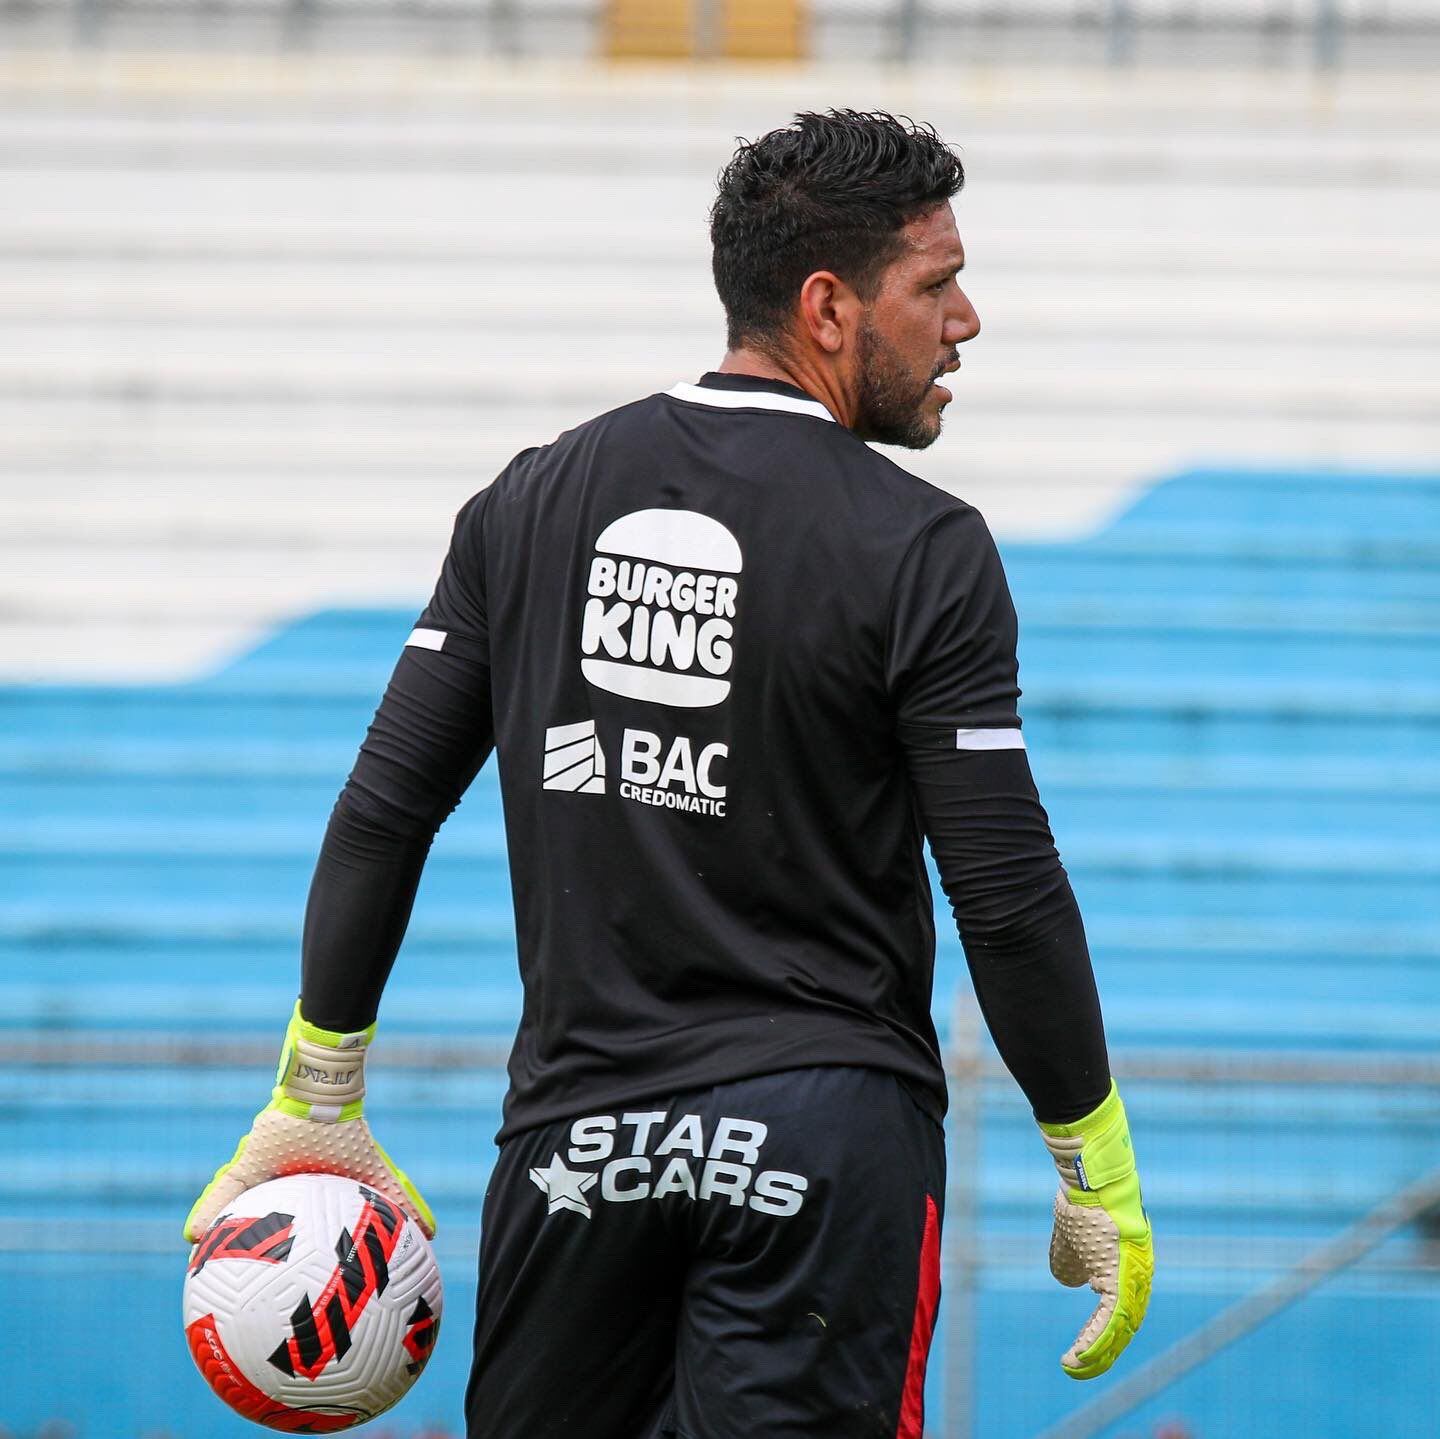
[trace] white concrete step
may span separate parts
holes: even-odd
[[[497,263],[472,276],[420,271],[376,275],[367,267],[318,264],[308,271],[190,267],[190,273],[140,274],[114,267],[63,273],[29,263],[10,263],[0,281],[0,324],[18,352],[110,345],[133,353],[137,344],[184,346],[208,328],[223,332],[227,348],[371,331],[386,343],[433,344],[436,333],[470,332],[490,343],[518,344],[599,331],[622,340],[684,333],[719,340],[724,312],[704,278],[675,265],[641,280],[626,273],[568,282]],[[1073,276],[997,273],[983,262],[966,274],[967,289],[987,328],[986,343],[1025,344],[1054,337],[1102,335],[1111,343],[1167,344],[1242,340],[1288,346],[1335,342],[1377,351],[1390,346],[1437,346],[1433,317],[1413,303],[1412,284],[1381,276],[1350,277],[1342,294],[1322,292],[1313,281],[1277,276],[1256,296],[1223,275],[1178,286],[1173,278],[1105,275],[1078,291]]]
[[[399,365],[389,356],[337,350],[318,356],[275,353],[247,357],[216,348],[201,353],[109,354],[95,345],[71,354],[0,354],[0,396],[7,400],[83,403],[94,398],[178,408],[195,403],[260,402],[279,408],[317,405],[470,410],[551,405],[565,393],[584,393],[584,413],[594,413],[669,385],[671,378],[643,354],[604,361],[602,344],[591,363],[573,367],[571,355],[470,355],[453,359],[411,354]],[[1274,372],[1243,353],[1226,366],[1198,367],[1175,355],[1172,363],[1094,371],[1051,366],[1048,356],[1003,367],[971,361],[954,383],[966,406],[994,415],[1003,413],[1052,416],[1101,410],[1189,415],[1206,409],[1214,415],[1261,414],[1320,421],[1433,419],[1440,404],[1440,382],[1403,357],[1384,373],[1337,364],[1326,372]],[[706,363],[696,358],[681,373]]]
[[[115,265],[117,273],[135,279],[137,266],[164,264],[168,276],[211,263],[233,276],[251,264],[261,275],[283,266],[344,284],[351,264],[362,266],[357,278],[430,273],[435,266],[483,273],[501,263],[524,284],[534,275],[552,284],[632,272],[638,262],[685,268],[709,258],[704,225],[645,223],[617,213],[594,217],[594,246],[577,244],[577,232],[591,217],[572,215],[572,229],[538,229],[523,216],[494,215],[483,229],[458,233],[401,216],[373,217],[362,228],[318,214],[252,213],[219,219],[199,213],[176,217],[123,213],[89,214],[82,224],[16,210],[0,211],[0,258],[69,273],[77,265]],[[1175,226],[1162,210],[1147,228],[1066,228],[1063,254],[1049,232],[987,223],[984,266],[991,275],[1109,273],[1134,281],[1208,275],[1244,282],[1255,275],[1298,285],[1343,273],[1347,286],[1361,276],[1374,285],[1440,280],[1440,254],[1429,235],[1381,232],[1357,246],[1353,236],[1323,232],[1264,234],[1242,229],[1214,236]],[[963,208],[975,197],[973,191],[959,200]]]
[[[160,489],[172,496],[179,513],[223,478],[279,475],[298,507],[310,477],[342,474],[347,486],[374,482],[405,487],[431,474],[451,479],[466,493],[487,481],[520,448],[547,441],[597,411],[572,384],[568,409],[554,403],[499,413],[232,404],[150,407],[117,401],[55,405],[0,403],[0,476],[0,493],[38,484],[42,495],[56,495],[58,481],[78,486],[77,470],[101,477],[134,474],[137,496]],[[1188,464],[1205,461],[1431,469],[1440,447],[1440,416],[1415,416],[1404,422],[1341,415],[1301,419],[1262,412],[1218,417],[1203,410],[1171,415],[1146,412],[989,414],[962,388],[942,439],[928,452],[896,454],[903,466],[966,496],[980,488],[1013,494],[1021,515],[1031,488],[1067,494],[1135,487]],[[280,495],[277,523],[284,527],[290,507]]]
[[[357,169],[373,175],[393,170],[478,170],[496,175],[602,172],[656,177],[714,170],[729,155],[729,137],[706,107],[673,110],[659,126],[643,113],[577,122],[565,106],[548,115],[396,113],[217,116],[194,107],[179,113],[112,112],[105,114],[0,111],[0,147],[17,167],[198,168],[209,174],[235,168],[286,171]],[[1379,123],[1339,127],[1312,110],[1270,116],[1258,127],[1253,116],[1220,116],[1202,128],[1187,114],[1178,122],[1137,124],[1135,114],[1089,116],[1083,127],[1058,116],[1049,123],[1015,119],[953,103],[926,117],[985,157],[991,171],[1011,179],[1115,181],[1342,184],[1363,187],[1431,184],[1440,173],[1440,134]]]

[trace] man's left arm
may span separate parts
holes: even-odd
[[[1015,614],[998,554],[979,514],[963,506],[932,523],[911,548],[897,584],[888,639],[889,677],[918,817],[928,839],[959,930],[981,1010],[1002,1059],[1025,1094],[1062,1180],[1055,1200],[1050,1262],[1054,1277],[1071,1287],[1089,1283],[1101,1300],[1060,1363],[1072,1378],[1092,1378],[1108,1369],[1140,1326],[1148,1301],[1153,1255],[1124,1109],[1109,1070],[1102,1017],[1080,913],[1032,778],[1019,722]]]

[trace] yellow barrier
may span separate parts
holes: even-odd
[[[607,0],[604,24],[604,54],[613,59],[684,59],[716,57],[750,60],[795,60],[804,54],[806,34],[804,0]]]
[[[689,59],[695,52],[696,0],[608,0],[605,17],[604,46],[606,56],[621,59],[640,58]]]
[[[727,58],[754,60],[799,60],[805,51],[805,18],[803,0],[724,0],[720,7],[720,23],[719,52]]]

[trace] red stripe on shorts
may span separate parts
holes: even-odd
[[[909,1354],[896,1439],[922,1439],[924,1411],[924,1381],[940,1292],[939,1222],[934,1198],[927,1195],[925,1221],[919,1268],[919,1278]]]

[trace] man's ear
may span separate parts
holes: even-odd
[[[858,327],[861,310],[859,298],[850,286],[830,271],[815,271],[807,277],[800,292],[799,319],[801,331],[818,348],[828,355],[837,355],[847,346]]]

